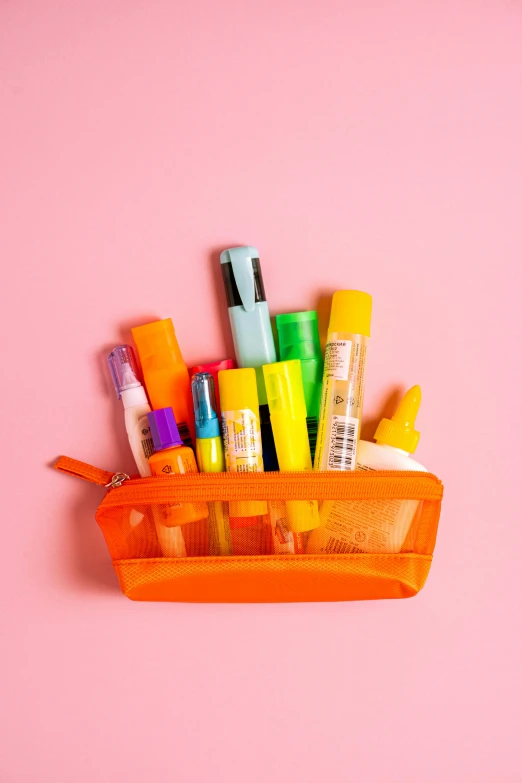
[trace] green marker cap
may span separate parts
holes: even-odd
[[[314,310],[301,312],[277,315],[276,321],[279,343],[280,360],[284,361],[297,359],[301,360],[301,367],[307,412],[307,416],[318,418],[320,406],[323,370],[323,360],[318,329],[317,314]]]

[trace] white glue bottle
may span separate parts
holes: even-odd
[[[145,390],[139,379],[137,365],[132,347],[128,345],[121,345],[114,348],[108,357],[108,363],[118,398],[123,402],[126,430],[132,452],[140,477],[151,476],[149,457],[154,453],[154,448],[147,415],[151,410]]]
[[[130,446],[140,477],[151,477],[149,458],[154,452],[154,446],[147,415],[151,410],[144,387],[140,381],[134,351],[130,345],[120,345],[113,349],[108,358],[109,367],[118,398],[123,402],[126,430]],[[164,557],[186,557],[185,545],[180,526],[169,527],[157,519],[155,514],[154,519],[159,546]],[[135,529],[142,521],[145,515],[136,509],[131,509],[129,513],[129,525]]]
[[[419,500],[387,500],[324,501],[320,509],[320,527],[310,533],[307,546],[307,553],[395,553],[400,552],[419,507]],[[375,433],[376,443],[362,440],[358,442],[356,470],[427,471],[425,467],[410,457],[415,451],[421,434],[414,429],[415,421],[421,402],[421,388],[417,385],[407,391],[391,419],[382,418]]]

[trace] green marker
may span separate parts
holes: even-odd
[[[311,452],[312,462],[315,454],[321,398],[323,370],[323,359],[318,330],[317,315],[315,311],[301,312],[277,315],[276,320],[278,335],[280,360],[284,361],[296,359],[300,359],[307,414],[307,426]]]

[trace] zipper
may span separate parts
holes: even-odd
[[[108,483],[104,485],[106,489],[107,488],[111,489],[118,488],[122,486],[123,482],[131,479],[126,473],[118,472],[113,475]]]
[[[290,481],[292,485],[301,483],[304,479],[308,483],[324,483],[325,477],[336,482],[351,478],[368,481],[374,478],[393,478],[397,479],[423,477],[427,477],[439,484],[443,483],[434,474],[421,471],[405,471],[373,470],[369,471],[298,471],[288,472],[280,471],[253,473],[210,473],[172,474],[168,476],[130,477],[125,474],[113,474],[125,476],[126,486],[149,485],[153,482],[182,482],[184,486],[191,485],[195,487],[203,481],[215,484],[223,482],[239,482],[244,486],[251,482],[253,486],[259,486],[260,482],[264,485],[268,483],[277,484]]]
[[[328,471],[244,473],[207,473],[131,478],[123,472],[112,473],[95,468],[85,463],[62,456],[54,466],[61,471],[110,489],[103,502],[103,506],[130,505],[172,502],[174,496],[177,502],[214,502],[236,500],[285,500],[302,499],[329,500],[358,499],[365,500],[404,499],[441,501],[443,491],[442,482],[433,474],[415,471]]]

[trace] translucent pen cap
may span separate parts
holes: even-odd
[[[278,335],[280,356],[282,361],[289,359],[297,359],[304,360],[317,358],[322,359],[322,355],[318,327],[317,311],[303,311],[276,315],[276,324]]]
[[[208,372],[200,372],[193,376],[191,384],[194,409],[196,432],[196,438],[201,439],[220,437],[220,428],[217,410],[214,380],[213,375]]]
[[[317,314],[314,310],[276,315],[276,322],[279,344],[279,354],[282,361],[297,359],[301,360],[301,369],[308,417],[318,418],[319,414],[323,371],[323,359],[318,328]]]
[[[145,373],[149,365],[156,370],[156,365],[161,364],[163,354],[170,354],[175,362],[184,365],[184,363],[176,336],[172,319],[168,318],[137,327],[133,327],[131,331],[138,350],[141,363]]]
[[[294,419],[306,419],[307,413],[302,378],[300,360],[289,360],[266,365],[263,366],[268,402],[271,417],[281,415],[290,417]]]
[[[108,357],[108,362],[109,368],[118,398],[121,399],[121,393],[129,389],[142,386],[140,380],[134,352],[131,346],[124,344],[114,348]]]
[[[218,377],[218,372],[222,370],[234,369],[236,365],[233,359],[225,359],[223,360],[197,365],[189,369],[189,373],[191,378],[195,376],[198,373],[209,373],[213,376],[216,407],[215,409],[219,419],[220,415],[220,403]]]

